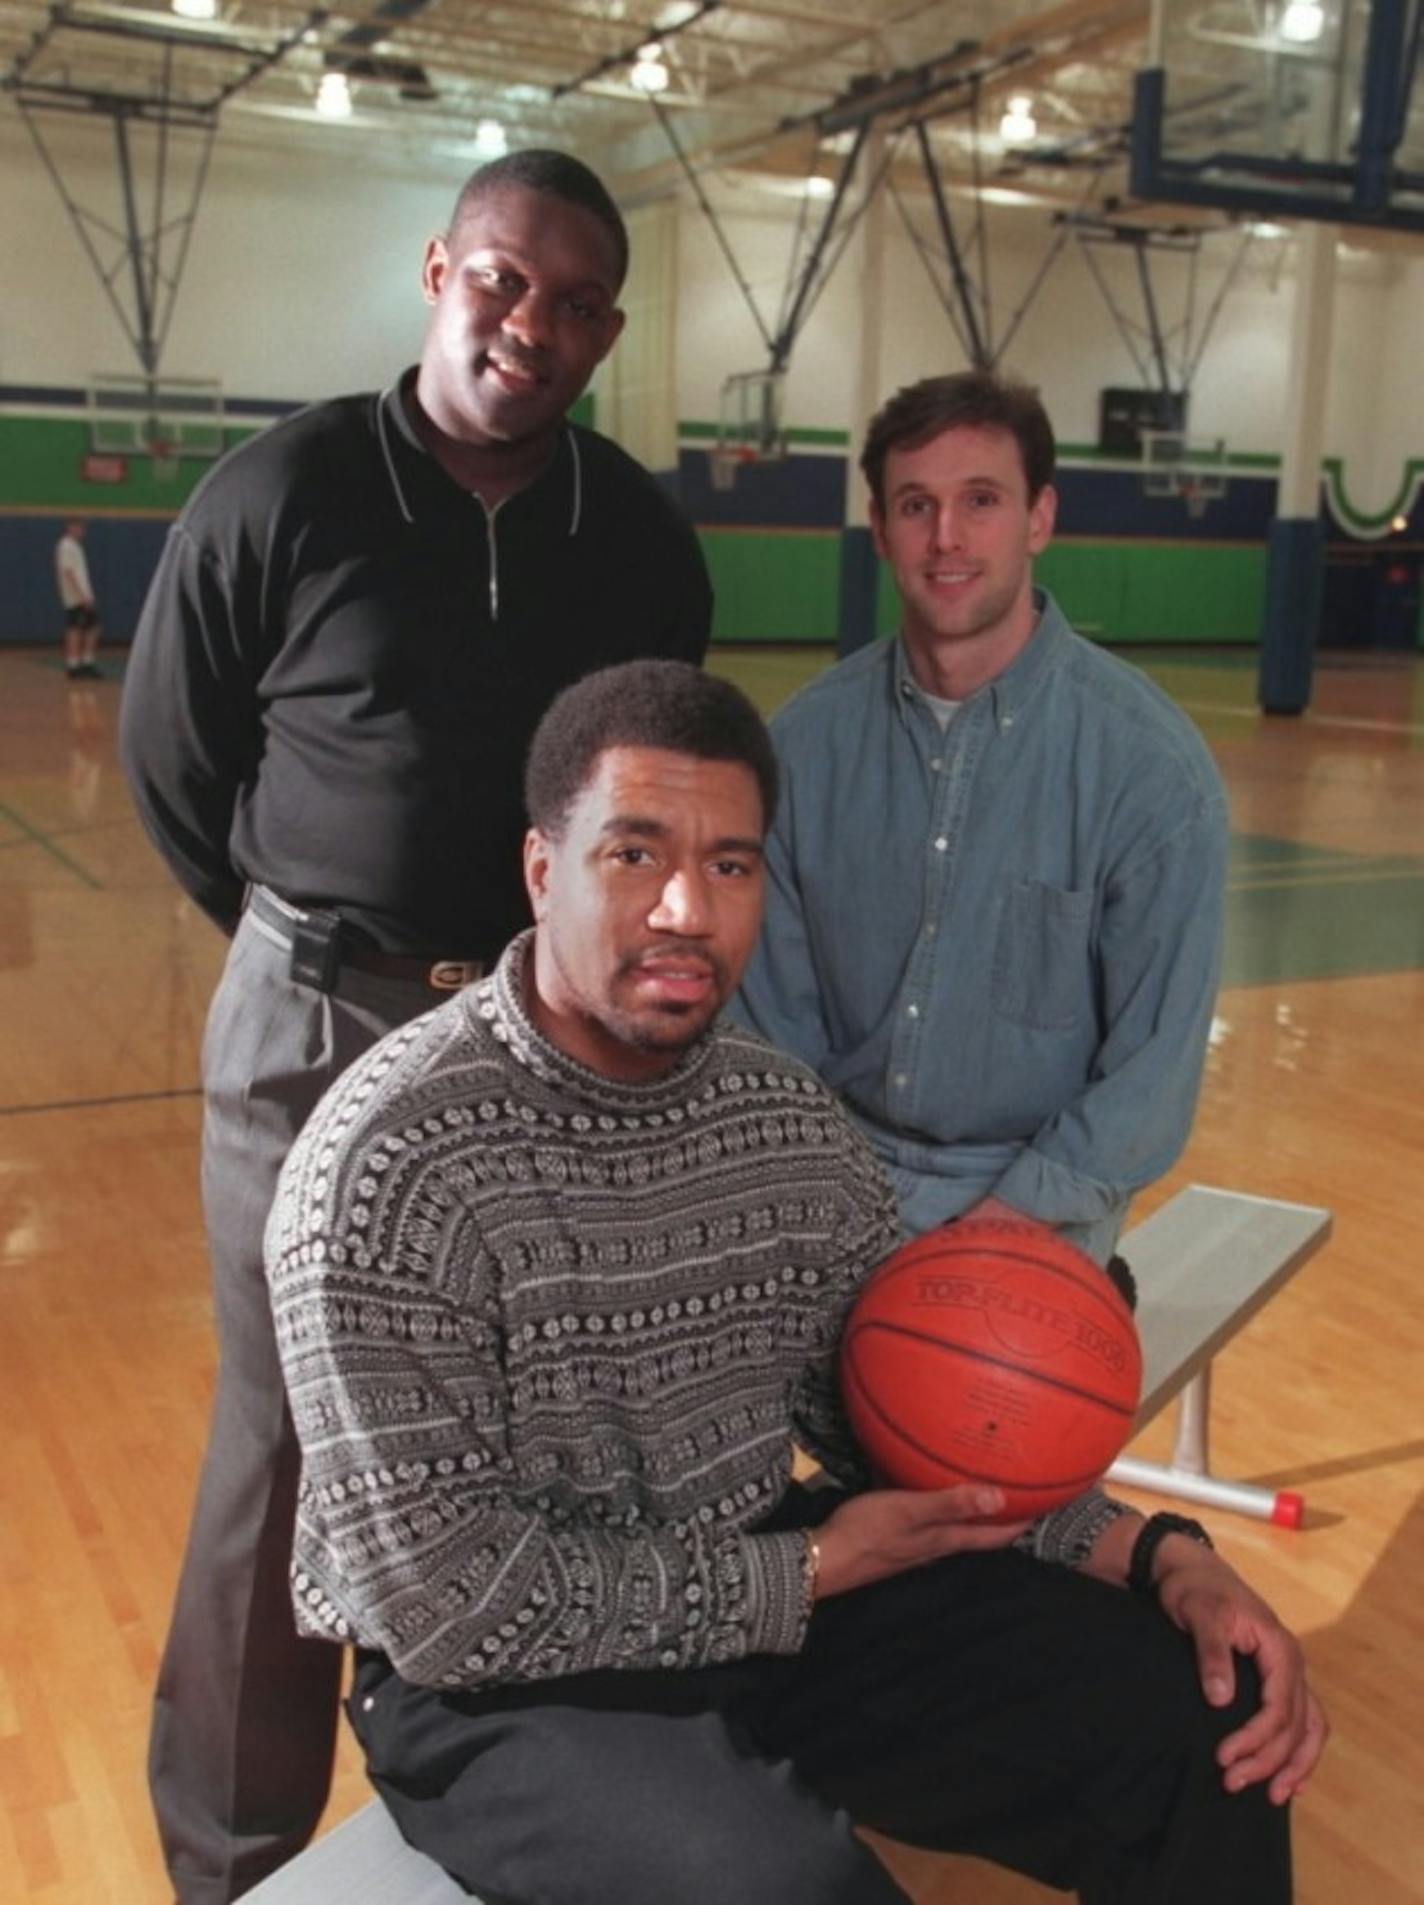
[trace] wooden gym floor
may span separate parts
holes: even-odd
[[[148,1701],[200,1450],[213,1367],[204,1250],[196,1193],[198,1038],[223,946],[170,882],[133,820],[114,760],[118,661],[99,684],[69,686],[49,652],[0,652],[0,1300],[4,1342],[0,1436],[0,1898],[56,1905],[139,1905],[168,1898],[148,1819],[143,1770]],[[1214,1456],[1221,1472],[1305,1491],[1309,1514],[1299,1534],[1208,1512],[1220,1544],[1301,1632],[1336,1731],[1326,1762],[1296,1813],[1300,1905],[1424,1905],[1424,1505],[1420,1275],[1424,1272],[1424,658],[1321,664],[1314,709],[1299,721],[1260,717],[1247,658],[1143,660],[1202,725],[1230,784],[1236,838],[1226,976],[1196,1133],[1180,1167],[1140,1200],[1138,1215],[1191,1179],[1332,1207],[1336,1238],[1220,1359],[1215,1387]],[[965,1862],[890,1854],[920,1905],[1006,1905],[1059,1896]],[[713,661],[773,706],[824,655],[734,650]],[[350,1812],[366,1795],[356,1757],[343,1742],[330,1818]],[[1143,1436],[1141,1453],[1163,1454],[1165,1421]]]

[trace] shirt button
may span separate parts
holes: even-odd
[[[946,837],[940,836],[933,842],[934,848],[937,852],[943,852],[947,850],[948,842]]]
[[[374,1709],[376,1703],[373,1696],[365,1696],[362,1702],[362,1710],[368,1713]]]
[[[926,936],[932,937],[937,933],[937,922],[931,921],[926,923],[925,930]]]
[[[931,759],[929,765],[932,771],[937,772],[941,771],[942,765],[942,760],[937,757]]]
[[[902,1073],[895,1074],[894,1082],[896,1086],[902,1088],[906,1086],[908,1082],[908,1078],[906,1074]]]
[[[1006,730],[1010,729],[1014,723],[1014,717],[1011,715],[1005,715],[1001,721],[1001,729]]]
[[[911,1003],[907,1008],[907,1013],[909,1017],[913,1019],[918,1018],[919,1014],[919,1008],[917,1004]]]

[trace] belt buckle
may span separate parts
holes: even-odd
[[[483,976],[483,967],[479,962],[454,960],[438,960],[430,966],[427,976],[427,984],[433,989],[454,991],[474,982]]]

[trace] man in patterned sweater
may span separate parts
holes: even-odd
[[[1141,1520],[1096,1495],[1029,1530],[982,1521],[1003,1504],[992,1488],[916,1493],[875,1488],[848,1437],[835,1383],[837,1337],[858,1285],[897,1240],[891,1196],[868,1149],[811,1071],[715,1016],[737,982],[760,925],[763,841],[775,804],[776,770],[762,723],[738,691],[682,663],[642,661],[589,677],[555,702],[530,751],[525,871],[536,923],[485,981],[376,1045],[329,1092],[290,1155],[267,1237],[280,1351],[304,1462],[292,1571],[302,1630],[359,1647],[350,1711],[374,1780],[407,1836],[492,1905],[885,1905],[904,1896],[851,1822],[932,1847],[971,1850],[1115,1905],[1283,1905],[1291,1890],[1285,1806],[1319,1749],[1295,1642],[1218,1556],[1177,1534],[1155,1545],[1144,1594],[1122,1591]],[[793,1438],[821,1463],[834,1486],[812,1493],[792,1481]]]

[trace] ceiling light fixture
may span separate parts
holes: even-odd
[[[1280,17],[1278,31],[1281,39],[1296,44],[1309,44],[1321,38],[1325,22],[1324,9],[1316,0],[1289,0]]]
[[[656,95],[666,90],[670,82],[670,75],[663,61],[662,50],[658,42],[649,42],[639,49],[631,73],[631,84],[638,90],[649,95]]]
[[[350,118],[353,108],[350,86],[346,74],[338,71],[328,71],[321,77],[316,99],[316,110],[321,116],[336,120]]]
[[[194,21],[210,21],[216,18],[218,13],[217,0],[171,0],[172,11],[182,18]]]
[[[1000,138],[1005,145],[1025,145],[1033,142],[1037,135],[1037,127],[1032,110],[1032,100],[1028,95],[1018,94],[1010,97],[999,127]]]
[[[508,140],[504,127],[500,122],[490,119],[484,119],[477,123],[474,140],[474,148],[476,155],[483,159],[492,160],[504,156],[508,150]]]

